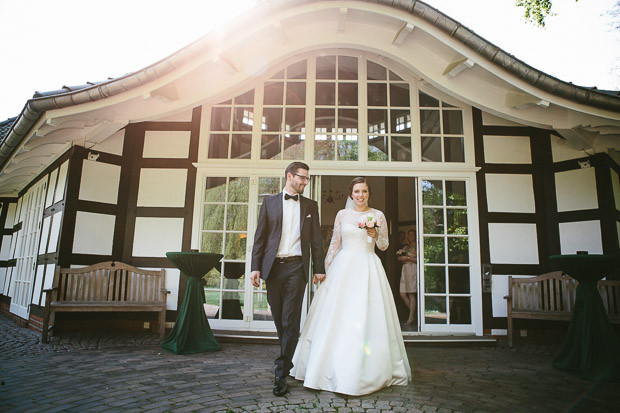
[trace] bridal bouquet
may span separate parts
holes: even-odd
[[[365,214],[360,217],[358,223],[358,227],[361,229],[373,228],[378,227],[382,223],[371,213],[367,214]],[[372,243],[372,239],[369,235],[367,238],[368,243]]]

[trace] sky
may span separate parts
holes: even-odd
[[[226,23],[255,4],[255,0],[174,0],[118,0],[96,1],[70,0],[0,0],[0,57],[0,121],[19,114],[27,101],[37,91],[59,90],[63,85],[82,85],[89,81],[100,81],[135,71],[161,60],[211,31],[223,28]],[[427,0],[426,3],[440,10],[497,46],[533,67],[555,77],[578,85],[610,90],[620,90],[620,30],[613,28],[610,12],[618,0],[553,0],[553,10],[557,15],[548,17],[546,28],[540,28],[524,21],[522,9],[515,6],[515,0]]]

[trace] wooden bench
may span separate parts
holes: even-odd
[[[53,283],[53,288],[44,290],[46,294],[46,298],[42,338],[43,342],[48,343],[48,332],[54,325],[55,313],[60,312],[158,312],[159,334],[164,339],[165,328],[166,298],[169,292],[165,288],[165,270],[154,271],[144,270],[119,262],[109,261],[82,268],[56,268]]]
[[[508,277],[508,295],[504,297],[507,301],[508,343],[511,348],[513,344],[513,318],[528,319],[557,320],[570,320],[576,299],[576,289],[578,282],[574,279],[560,271],[556,271],[535,277],[519,278]],[[606,311],[612,323],[620,323],[620,281],[613,281],[601,280],[597,284]]]

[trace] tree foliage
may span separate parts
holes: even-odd
[[[517,0],[516,5],[524,8],[524,16],[527,21],[535,24],[544,28],[545,24],[545,18],[550,15],[555,15],[551,11],[552,4],[552,0]]]

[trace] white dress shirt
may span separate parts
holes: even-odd
[[[285,201],[284,196],[288,191],[283,190],[282,195],[283,210],[282,223],[282,232],[280,242],[277,253],[277,257],[302,256],[301,243],[300,220],[300,200],[296,201],[290,199]],[[300,199],[301,195],[297,197]]]

